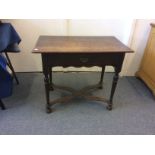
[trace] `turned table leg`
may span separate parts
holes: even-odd
[[[100,84],[99,88],[102,89],[103,83],[103,79],[105,70],[105,66],[102,67],[100,82],[98,83]]]
[[[113,78],[113,81],[111,91],[110,97],[107,108],[108,110],[112,110],[113,103],[113,99],[116,88],[119,77],[119,72],[116,68],[115,70],[115,74]]]
[[[52,77],[52,66],[49,70],[49,74],[50,82],[50,87],[51,89],[49,90],[53,91],[54,90],[53,86]]]
[[[48,72],[44,72],[44,80],[45,86],[46,100],[46,111],[47,113],[51,113],[52,111],[50,104],[50,81],[49,77]]]

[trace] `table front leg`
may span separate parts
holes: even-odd
[[[52,111],[50,103],[50,81],[48,71],[45,71],[44,74],[44,80],[45,86],[46,100],[46,111],[47,113],[51,113]]]
[[[113,81],[111,91],[110,97],[107,108],[108,110],[112,110],[113,103],[113,99],[116,88],[119,77],[119,71],[116,67],[115,70],[115,74],[113,78]]]

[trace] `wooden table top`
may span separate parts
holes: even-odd
[[[113,36],[40,36],[38,40],[34,49],[33,48],[33,53],[106,53],[108,52],[115,53],[121,52],[126,53],[130,53],[134,51],[132,50],[121,42],[116,38]]]

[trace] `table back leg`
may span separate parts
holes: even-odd
[[[49,70],[50,85],[51,87],[50,86],[52,92],[54,90],[53,86],[52,77],[52,66]]]
[[[105,70],[105,66],[102,67],[100,82],[98,83],[100,84],[99,88],[102,89],[103,85],[103,79]]]

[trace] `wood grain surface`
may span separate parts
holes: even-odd
[[[133,52],[130,48],[125,45],[116,38],[113,36],[40,36],[38,40],[34,49],[33,48],[33,53],[96,53],[116,52],[120,52],[129,53]]]

